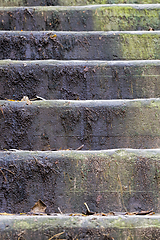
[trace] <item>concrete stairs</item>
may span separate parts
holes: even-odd
[[[160,218],[159,214],[160,200],[159,192],[160,188],[160,121],[160,82],[160,30],[159,23],[160,6],[158,2],[142,1],[125,1],[81,0],[34,1],[26,0],[12,1],[0,0],[0,133],[0,238],[5,240],[14,239],[48,240],[55,239],[116,239],[121,240],[160,239]],[[46,214],[33,216],[30,212],[33,206],[40,198],[47,206]],[[86,202],[92,211],[100,213],[110,213],[90,216],[85,216],[77,214],[86,211],[84,202]],[[135,215],[153,209],[156,215]],[[28,96],[31,101],[20,101],[24,96]]]

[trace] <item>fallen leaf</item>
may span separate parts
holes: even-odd
[[[43,201],[42,200],[38,200],[35,204],[31,209],[31,213],[35,214],[39,214],[43,213],[44,214],[47,207]]]
[[[150,27],[149,27],[148,31],[154,31],[154,29]]]
[[[154,214],[153,210],[149,210],[151,211],[146,211],[136,212],[136,215],[143,215]]]
[[[54,40],[57,36],[55,33],[54,35],[50,35],[50,39]]]
[[[27,105],[31,105],[33,103],[29,100],[28,96],[23,96],[23,99],[22,97],[21,102],[26,102]]]
[[[5,213],[0,213],[0,215],[5,215],[3,216],[7,215],[5,216],[11,216],[15,214],[11,214],[4,212]]]
[[[7,100],[7,101],[18,102],[20,102],[18,100],[8,99]]]
[[[87,67],[85,67],[84,70],[86,72],[90,69]]]
[[[155,214],[153,211],[154,210],[149,210],[151,211],[147,211],[133,212],[126,212],[125,215],[142,215]]]

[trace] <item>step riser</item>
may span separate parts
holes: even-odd
[[[113,151],[87,152],[66,151],[52,152],[0,152],[0,165],[4,174],[0,174],[1,201],[0,208],[0,212],[23,213],[29,212],[33,206],[39,199],[43,200],[48,207],[47,211],[51,213],[58,212],[58,206],[63,213],[80,212],[85,211],[84,202],[87,202],[91,210],[99,212],[122,211],[137,211],[154,209],[154,211],[159,212],[160,201],[159,198],[159,190],[160,184],[159,179],[160,161],[160,151],[154,151],[124,150]]]
[[[99,218],[95,216],[89,217],[70,217],[66,216],[50,217],[36,216],[38,217],[15,216],[11,217],[10,216],[6,217],[1,217],[0,226],[0,236],[1,240],[6,240],[10,239],[15,240],[20,236],[27,240],[43,240],[56,239],[56,237],[52,238],[55,234],[59,234],[57,239],[64,239],[93,240],[126,240],[133,239],[137,240],[148,239],[156,240],[160,238],[160,229],[159,231],[160,222],[159,217],[154,216],[140,217],[103,217]],[[149,227],[150,224],[153,227]]]
[[[14,30],[18,31],[22,30],[27,31],[48,31],[52,30],[57,31],[121,31],[148,30],[150,26],[155,29],[159,30],[160,22],[159,18],[160,12],[160,5],[155,4],[150,6],[144,7],[144,5],[119,5],[111,6],[113,5],[94,6],[86,7],[88,6],[80,7],[51,7],[17,8],[0,8],[0,30]]]
[[[160,32],[124,32],[126,33],[118,32],[86,32],[88,33],[82,32],[38,32],[8,32],[2,31],[0,34],[0,59],[4,59],[23,60],[28,59],[32,60],[37,59],[46,59],[69,60],[133,60],[160,59]]]
[[[0,97],[2,101],[7,98],[10,99],[21,100],[23,96],[27,96],[31,99],[37,95],[47,99],[67,99],[74,100],[81,99],[83,100],[92,99],[90,100],[99,99],[139,98],[160,97],[159,75],[160,71],[160,61],[126,62],[88,62],[78,61],[80,62],[72,61],[35,61],[31,62],[27,61],[22,62],[16,61],[0,61]]]
[[[18,148],[16,149],[37,150],[64,149],[70,148],[75,149],[83,144],[85,144],[84,149],[104,149],[128,147],[135,148],[156,148],[160,147],[160,132],[159,128],[160,108],[160,100],[130,101],[85,101],[58,101],[41,101],[33,102],[32,105],[28,105],[24,102],[10,102],[0,101],[1,109],[0,110],[1,126],[1,136],[0,143],[1,149]]]

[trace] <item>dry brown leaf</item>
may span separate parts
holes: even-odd
[[[43,201],[42,200],[38,200],[35,204],[31,209],[31,213],[36,214],[38,214],[45,213],[46,207],[47,207]]]
[[[9,216],[11,216],[15,214],[11,214],[4,212],[5,213],[0,213],[0,215]]]
[[[81,213],[72,213],[68,216],[87,216]]]
[[[57,36],[55,33],[54,35],[50,35],[50,39],[54,40]]]
[[[7,100],[7,101],[18,102],[20,102],[18,100],[8,99]]]
[[[134,212],[126,212],[125,216],[126,215],[146,215],[151,214],[149,215],[154,214],[156,214],[152,211],[154,210],[148,210],[150,211],[146,211]]]
[[[27,105],[31,105],[33,103],[29,100],[28,96],[23,96],[23,98],[21,100],[22,103],[23,101],[26,102]]]
[[[148,31],[154,31],[154,29],[150,27],[149,27]]]

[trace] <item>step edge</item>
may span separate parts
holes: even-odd
[[[0,59],[0,65],[6,65],[23,64],[27,64],[31,65],[42,64],[42,65],[47,64],[57,65],[57,64],[61,65],[68,64],[78,65],[85,64],[96,65],[101,64],[109,66],[116,65],[139,65],[160,65],[160,61],[159,59],[155,60],[156,59],[150,60],[109,60],[111,61],[105,60],[56,60],[52,59],[42,60],[20,60],[4,59]]]
[[[137,30],[139,31],[55,31],[57,30],[49,31],[20,31],[4,30],[0,30],[0,35],[6,35],[4,34],[15,35],[28,35],[33,34],[37,35],[42,34],[51,34],[55,33],[61,35],[69,35],[67,36],[74,35],[88,35],[88,36],[92,35],[96,35],[101,34],[103,36],[110,36],[115,35],[113,36],[126,34],[135,35],[144,35],[142,34],[149,35],[160,35],[160,30],[152,31],[144,31],[146,30],[141,31]],[[58,35],[57,36],[58,38]]]
[[[4,7],[0,7],[0,11],[5,11],[19,9],[26,9],[31,10],[31,9],[35,10],[37,9],[42,10],[44,11],[48,9],[49,11],[54,10],[58,10],[62,11],[67,10],[78,10],[76,9],[83,10],[90,10],[105,7],[107,8],[111,7],[111,8],[116,6],[119,7],[125,7],[123,8],[131,7],[138,10],[145,9],[160,9],[160,3],[152,4],[123,4],[121,3],[117,4],[113,3],[115,4],[97,4],[83,5],[77,6],[79,5],[73,6],[58,6],[60,5],[54,6],[16,6]]]
[[[99,100],[66,100],[60,99],[46,100],[42,100],[32,101],[32,104],[38,105],[38,103],[45,103],[49,105],[49,104],[54,105],[59,103],[60,104],[67,104],[63,106],[67,106],[75,105],[80,106],[86,106],[93,103],[96,104],[94,103],[98,104],[93,106],[100,106],[100,102],[103,106],[105,103],[106,107],[107,105],[109,106],[115,103],[117,105],[123,105],[126,103],[136,103],[136,102],[148,104],[152,103],[156,103],[156,102],[160,103],[160,98],[140,98],[138,99],[117,99]],[[9,100],[0,100],[0,104],[1,106],[7,103],[11,104],[13,103],[20,104],[24,104],[25,102],[26,101],[12,100],[7,99]]]
[[[45,226],[48,225],[52,228],[62,227],[65,228],[81,228],[83,229],[88,228],[92,229],[99,228],[101,224],[102,226],[106,228],[111,227],[112,229],[112,227],[120,229],[125,229],[129,227],[132,228],[141,228],[143,229],[151,227],[155,227],[160,228],[160,216],[159,214],[148,216],[150,215],[142,216],[124,216],[122,215],[114,216],[71,216],[60,214],[56,214],[59,216],[24,216],[26,215],[20,216],[16,215],[8,216],[1,216],[0,220],[0,224],[3,230],[3,228],[4,228],[6,224],[11,226],[8,226],[9,230],[13,229],[15,230],[22,229],[26,229],[24,228],[31,229],[34,225],[34,232],[36,227],[40,224],[45,225]],[[26,226],[25,222],[31,222],[29,223],[31,224]],[[48,220],[48,224],[46,223],[47,219]],[[5,232],[7,230],[5,229],[4,229]],[[37,220],[35,223],[35,219]],[[15,224],[16,222],[17,220],[17,224]],[[57,225],[58,222],[58,227]]]
[[[49,151],[31,150],[22,150],[16,149],[4,150],[0,150],[0,154],[33,154],[43,154],[62,155],[69,155],[73,153],[74,154],[84,155],[97,154],[102,154],[100,153],[107,154],[119,154],[119,155],[123,153],[130,154],[130,153],[137,154],[160,154],[160,148],[148,149],[143,149],[125,148],[119,148],[115,149],[99,150],[62,150],[53,151],[47,150]]]

